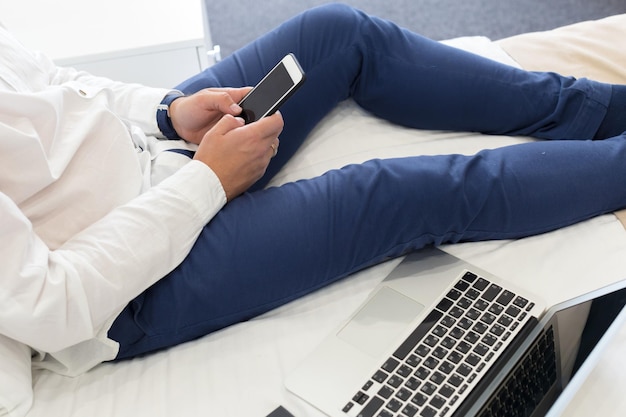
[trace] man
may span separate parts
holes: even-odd
[[[129,358],[189,340],[266,311],[377,262],[432,244],[470,240],[515,238],[543,232],[626,206],[626,143],[623,138],[626,91],[625,87],[518,70],[442,45],[345,6],[333,5],[307,11],[178,87],[183,93],[118,83],[54,66],[47,58],[24,50],[9,34],[0,31],[0,136],[1,286],[0,333],[37,350],[36,365],[74,375],[106,360]],[[262,190],[270,177],[287,161],[317,122],[340,101],[350,97],[377,116],[414,128],[470,130],[487,133],[532,135],[544,139],[558,139],[482,152],[472,156],[451,155],[374,161],[330,172],[315,179]],[[238,100],[287,52],[295,53],[307,74],[307,83],[277,114],[246,126],[239,117]]]

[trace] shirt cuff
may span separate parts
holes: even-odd
[[[193,160],[186,164],[175,174],[163,181],[159,186],[171,189],[184,196],[189,203],[189,207],[194,209],[196,213],[198,224],[203,226],[210,221],[215,214],[226,204],[227,200],[225,192],[219,179],[212,169],[201,161]]]

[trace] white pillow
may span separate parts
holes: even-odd
[[[503,39],[495,42],[501,47],[519,64],[527,70],[546,71],[553,71],[566,75],[589,78],[610,83],[626,83],[626,50],[623,44],[626,34],[626,13],[597,20],[581,22],[547,31],[522,34]]]
[[[29,347],[4,336],[0,334],[0,417],[8,416],[13,417],[24,417],[32,406],[33,396],[31,362],[31,350]]]

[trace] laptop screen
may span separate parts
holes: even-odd
[[[538,416],[546,413],[583,364],[612,323],[626,304],[626,289],[622,288],[585,301],[568,303],[568,307],[550,310],[555,313],[541,322],[545,324],[543,331],[537,337],[478,414],[480,416],[506,416],[515,411],[515,415]],[[520,410],[526,411],[519,415]]]

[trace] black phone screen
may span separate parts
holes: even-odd
[[[288,92],[293,85],[291,78],[284,65],[280,64],[259,84],[253,90],[240,104],[243,109],[242,116],[247,123],[255,121],[276,111],[279,103]]]

